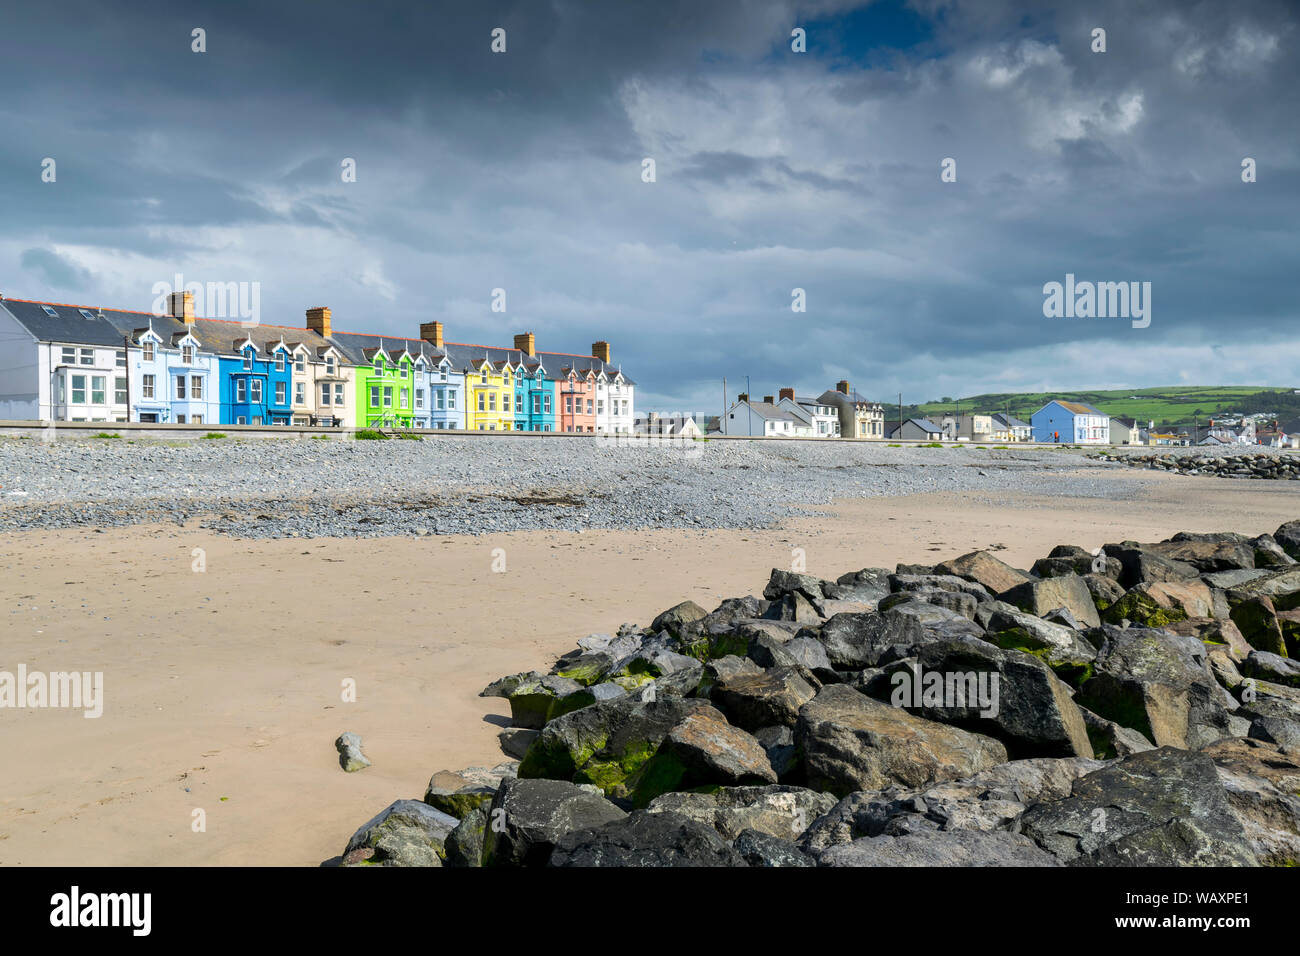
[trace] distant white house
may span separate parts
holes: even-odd
[[[638,435],[656,435],[680,438],[692,438],[699,437],[704,433],[693,417],[677,413],[666,414],[654,412],[649,412],[644,415],[637,415],[633,421],[632,432]]]
[[[739,400],[730,407],[721,422],[723,434],[761,437],[796,437],[800,428],[806,425],[802,418],[770,401],[758,402],[750,401],[747,395],[742,394]]]
[[[804,396],[797,396],[793,388],[782,388],[779,393],[778,407],[790,412],[805,422],[805,428],[799,431],[813,437],[836,437],[840,435],[840,416],[838,407],[814,397]]]

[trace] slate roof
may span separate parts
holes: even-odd
[[[738,402],[733,408],[742,408],[747,405],[757,415],[765,420],[780,421],[789,421],[801,423],[804,419],[772,403],[748,401],[749,402]]]
[[[1031,425],[1016,418],[1002,413],[994,413],[991,417],[998,423],[1008,428],[1031,428]]]
[[[249,337],[263,354],[283,340],[287,344],[300,342],[320,356],[329,345],[335,346],[347,362],[354,365],[370,364],[364,350],[379,348],[435,356],[446,354],[457,372],[476,365],[486,356],[491,362],[510,360],[517,365],[526,355],[519,349],[446,342],[440,352],[425,340],[386,335],[335,331],[329,338],[299,326],[260,325],[245,329],[239,321],[196,318],[192,327],[204,350],[230,355],[236,354],[235,344]],[[105,309],[101,311],[97,307],[4,298],[0,304],[40,342],[75,345],[121,346],[125,337],[151,326],[165,340],[187,328],[183,321],[170,316],[137,311]],[[612,380],[621,370],[593,356],[539,351],[529,361],[541,361],[549,380],[555,380],[561,367],[572,367],[581,374],[604,371]],[[43,310],[49,304],[57,314],[51,317]],[[623,371],[626,384],[637,384]],[[81,308],[90,313],[91,319],[81,315]]]
[[[924,418],[917,418],[913,417],[904,420],[902,424],[912,423],[928,433],[933,434],[942,434],[942,429],[929,420]],[[901,426],[897,421],[887,423],[886,434],[892,438],[892,432],[898,430]]]
[[[1085,403],[1062,400],[1054,400],[1044,404],[1043,409],[1049,405],[1055,403],[1075,415],[1087,415],[1106,416],[1104,413],[1092,406]]]
[[[846,394],[835,389],[831,389],[824,392],[818,397],[817,402],[826,405],[841,405],[847,402],[877,406],[881,404],[859,393],[856,389],[852,389]]]

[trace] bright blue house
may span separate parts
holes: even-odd
[[[221,423],[225,424],[276,425],[290,425],[292,410],[290,404],[291,380],[293,362],[291,350],[283,341],[260,348],[250,335],[235,342],[235,356],[221,356],[219,373],[220,383]]]
[[[1108,444],[1110,440],[1108,415],[1085,403],[1060,400],[1053,400],[1031,415],[1032,438],[1037,442],[1083,444]]]

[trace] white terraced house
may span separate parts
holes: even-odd
[[[7,299],[0,303],[0,418],[19,420],[127,422],[128,418],[127,337],[102,312],[71,306]]]
[[[794,414],[806,423],[806,428],[799,433],[815,437],[839,437],[841,427],[838,407],[814,397],[796,396],[794,388],[782,388],[779,392],[779,407]]]
[[[596,432],[603,434],[632,434],[634,426],[634,383],[623,374],[622,370],[609,367],[611,350],[608,342],[600,341],[592,345],[592,357],[604,364],[596,376]]]

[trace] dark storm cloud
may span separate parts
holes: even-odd
[[[903,390],[909,400],[977,390],[1195,381],[1288,384],[1300,353],[1293,288],[1300,192],[1293,100],[1300,36],[1295,8],[1286,2],[1050,5],[1011,2],[594,2],[523,0],[513,3],[398,3],[46,4],[6,11],[0,45],[6,135],[0,138],[5,224],[0,240],[4,292],[32,297],[75,291],[94,304],[148,309],[157,280],[260,281],[267,321],[297,323],[307,305],[330,304],[342,328],[413,335],[418,322],[440,317],[456,341],[507,341],[513,332],[534,328],[545,348],[578,351],[602,337],[642,385],[641,405],[717,406],[721,378],[748,375],[760,395],[786,384],[817,393],[842,376],[883,399]],[[1094,281],[1152,281],[1153,325],[1137,331],[1121,320],[1045,320],[1042,286],[1071,272]],[[809,54],[789,53],[791,27],[809,30]],[[1244,156],[1259,161],[1259,183],[1240,182]],[[506,28],[508,53],[489,52],[490,30]],[[957,159],[958,182],[939,182],[944,157]],[[206,29],[208,53],[190,52],[192,28]],[[509,294],[505,316],[487,307],[495,287]],[[57,183],[40,181],[42,158],[58,160]],[[1107,29],[1107,53],[1090,51],[1092,28]],[[793,288],[807,291],[808,313],[789,311]],[[641,182],[644,157],[656,159],[656,183]],[[341,182],[341,162],[356,160],[357,182]]]

